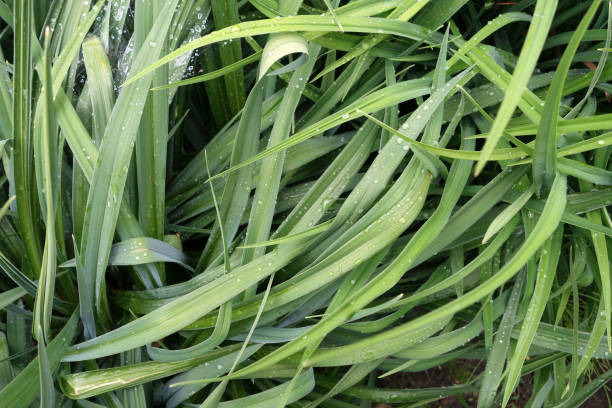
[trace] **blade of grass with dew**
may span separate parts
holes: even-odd
[[[138,385],[146,382],[184,372],[193,368],[202,366],[206,363],[227,360],[235,355],[238,345],[233,345],[213,350],[197,358],[173,362],[144,362],[125,366],[87,371],[60,376],[59,385],[69,398],[76,399],[86,398],[115,390]],[[104,379],[115,375],[122,380],[110,383]],[[251,346],[249,350],[250,354],[262,346]]]
[[[44,203],[46,231],[40,276],[34,307],[33,335],[38,341],[39,378],[40,382],[41,407],[53,407],[55,399],[51,367],[47,352],[47,343],[51,336],[50,330],[53,298],[55,289],[56,269],[56,236],[55,232],[56,206],[59,189],[58,143],[55,124],[52,112],[51,65],[49,54],[50,31],[47,27],[45,31],[45,45],[43,57],[43,72],[38,72],[41,78],[42,88],[41,92],[42,106],[40,129],[33,131],[41,140],[35,141],[34,151],[38,153],[35,157],[35,166],[39,168],[36,175],[43,178],[38,181],[39,189],[38,193],[40,202]]]
[[[325,231],[330,227],[332,220],[330,220],[316,226],[301,232],[296,233],[274,239],[253,244],[248,244],[239,246],[238,249],[245,248],[261,248],[269,246],[278,245],[284,243],[290,242],[295,240],[299,240],[319,234]]]
[[[231,244],[237,231],[251,191],[252,173],[251,168],[245,168],[229,176],[225,183],[220,205],[221,218],[215,225],[205,247],[200,256],[196,269],[200,273],[212,266],[216,266],[212,262],[219,256],[222,246]],[[233,146],[231,163],[237,163],[255,154],[260,132],[260,125],[262,86],[258,83],[252,90],[248,97],[241,117]],[[220,236],[223,228],[223,238]]]
[[[169,115],[168,110],[168,90],[164,90],[153,93],[149,93],[142,109],[142,114],[140,124],[135,142],[136,176],[138,191],[138,217],[145,235],[157,239],[162,239],[164,232],[164,215],[167,144]],[[168,40],[166,35],[156,40],[151,40],[147,38],[152,31],[155,19],[163,12],[169,12],[163,8],[165,2],[156,0],[146,4],[136,2],[134,20],[135,28],[134,51],[137,52],[142,48],[145,41],[150,41],[149,45],[154,45],[156,41],[160,41],[160,53],[166,52]],[[165,66],[153,73],[150,86],[153,87],[168,83],[169,66]],[[158,269],[163,278],[163,265],[159,265]]]
[[[340,31],[335,19],[324,16],[294,16],[292,17],[284,17],[266,20],[243,22],[211,33],[179,48],[153,63],[131,77],[123,86],[127,85],[163,65],[188,52],[204,46],[222,41],[231,40],[251,36],[275,33],[299,31],[308,32],[319,32]],[[403,37],[420,40],[432,32],[428,29],[401,21],[370,17],[353,17],[339,16],[338,18],[346,32],[374,33],[391,34]]]
[[[251,245],[268,240],[270,233],[284,165],[286,152],[282,151],[273,156],[268,157],[261,162],[259,173],[249,219],[244,245]],[[267,145],[271,147],[290,137],[291,122],[300,99],[306,78],[310,76],[320,48],[316,45],[312,45],[307,48],[302,48],[305,44],[297,44],[308,56],[309,61],[296,69],[291,78],[278,110],[278,119],[273,125]],[[247,263],[266,252],[261,246],[260,248],[247,248],[243,253],[242,262]],[[295,12],[287,6],[288,2],[281,2],[281,11]],[[253,289],[244,294],[246,298],[253,294]]]
[[[512,79],[509,85],[509,89],[500,107],[489,136],[482,150],[482,155],[475,169],[476,174],[480,173],[489,157],[490,153],[494,150],[516,107],[526,84],[534,69],[539,55],[543,47],[545,39],[553,19],[557,4],[556,0],[549,1],[545,0],[539,0],[536,4],[533,16],[525,42],[517,63]]]
[[[51,73],[49,51],[50,32],[47,28],[45,32],[45,49],[43,59],[43,71],[39,73],[42,85],[41,95],[42,103],[42,110],[40,128],[33,133],[41,139],[35,142],[34,150],[36,153],[35,166],[38,167],[37,175],[40,179],[38,183],[40,189],[38,193],[40,202],[45,204],[41,208],[45,213],[45,220],[46,230],[42,266],[36,299],[34,323],[34,335],[41,344],[49,340],[51,311],[55,285],[56,265],[56,241],[55,228],[56,208],[60,185],[58,155],[58,144],[55,121],[53,116],[52,105]]]
[[[538,272],[536,284],[527,312],[522,325],[521,332],[516,348],[508,364],[508,372],[504,389],[504,394],[502,406],[506,406],[508,402],[510,395],[518,381],[520,370],[523,364],[536,329],[542,316],[548,297],[550,293],[560,255],[562,238],[563,238],[563,228],[560,226],[543,247],[538,267]]]
[[[517,309],[524,283],[525,277],[525,273],[520,273],[514,284],[511,294],[508,300],[507,308],[499,325],[494,344],[488,355],[485,369],[479,392],[478,405],[484,408],[492,407],[496,393],[510,346],[510,334],[515,322],[515,318]]]
[[[242,68],[225,75],[224,80],[226,92],[225,97],[230,108],[231,115],[237,114],[240,110],[245,105],[246,99],[244,88],[244,78]],[[219,30],[239,23],[238,0],[211,0],[212,12],[215,24],[215,28]],[[219,45],[219,49],[220,59],[222,66],[227,66],[240,60],[242,54],[239,40],[238,42],[227,42]]]
[[[191,78],[154,87],[151,91],[155,91],[172,88],[203,82],[222,77],[236,70],[244,67],[260,60],[263,53],[263,50],[254,53],[249,56],[231,64],[223,67],[211,72]]]
[[[18,225],[27,258],[28,266],[27,274],[31,277],[38,277],[42,263],[42,246],[40,241],[38,228],[35,222],[39,217],[35,196],[36,192],[33,190],[34,180],[34,171],[32,163],[32,140],[30,124],[32,87],[31,50],[32,20],[32,4],[28,2],[17,2],[14,12],[15,23],[14,46],[14,64],[13,87],[24,92],[13,92],[13,152],[12,159],[15,194],[17,198],[16,203],[20,221]]]
[[[156,262],[173,262],[181,265],[190,270],[193,270],[188,264],[188,259],[182,252],[165,242],[151,238],[145,237],[139,237],[124,240],[113,245],[111,249],[108,261],[109,265],[138,265]],[[76,266],[76,259],[73,258],[61,264],[60,267],[67,268]]]
[[[73,35],[69,37],[61,52],[53,62],[52,70],[53,90],[53,97],[58,91],[62,85],[74,58],[78,55],[81,44],[87,32],[93,24],[104,4],[103,2],[97,2],[92,8],[84,17],[75,28]],[[33,40],[34,50],[36,50],[38,42]]]
[[[93,137],[97,146],[99,146],[107,123],[111,115],[114,103],[114,93],[112,73],[102,42],[96,37],[90,35],[83,43],[83,52],[84,62],[90,83],[89,94],[92,103],[93,131]],[[75,237],[80,241],[87,195],[87,185],[82,178],[91,179],[91,171],[86,178],[78,168],[74,170],[78,175],[74,180],[79,196],[84,195],[74,205],[83,206],[83,211],[79,217],[75,227]],[[159,273],[153,265],[148,265],[136,268],[136,273],[144,286],[149,288],[161,283]],[[119,217],[119,234],[125,239],[127,234],[122,234],[124,229],[130,229],[134,231],[130,237],[139,237],[146,234],[135,226],[136,222],[131,216],[122,216],[125,212],[121,210]],[[86,159],[95,164],[98,155],[96,150],[95,156],[87,149]],[[68,132],[69,146],[72,133]],[[84,132],[80,132],[84,138]],[[65,105],[64,99],[60,98]],[[82,153],[78,150],[77,154]]]
[[[556,157],[557,133],[556,129],[559,117],[559,109],[562,96],[562,92],[568,72],[575,54],[585,33],[601,4],[601,0],[597,0],[592,2],[573,35],[557,67],[545,100],[544,108],[535,141],[533,161],[533,177],[536,196],[543,190],[547,191],[554,180],[557,169]]]
[[[580,375],[586,370],[590,362],[606,331],[607,327],[605,305],[603,296],[602,295],[597,310],[595,311],[596,315],[584,354],[578,364],[577,372]]]
[[[597,262],[601,283],[601,290],[603,299],[605,318],[606,316],[606,327],[608,335],[608,348],[612,352],[612,315],[612,293],[610,269],[610,265],[608,255],[608,246],[606,237],[601,233],[591,230],[590,235]],[[598,210],[587,212],[586,219],[596,224],[602,224],[601,212]],[[593,185],[587,182],[581,181],[578,183],[583,191],[588,191],[593,189]],[[603,165],[597,157],[595,159],[596,164]]]
[[[441,356],[457,348],[461,347],[466,343],[470,341],[481,333],[485,327],[484,321],[481,309],[468,324],[451,331],[442,332],[438,335],[430,338],[421,343],[394,354],[395,357],[406,358],[410,359],[433,358]],[[503,293],[491,302],[492,308],[492,317],[497,318],[503,314],[508,298],[508,293]]]
[[[93,123],[93,137],[97,146],[100,146],[101,141],[106,125],[111,114],[114,103],[114,93],[111,68],[102,43],[98,37],[90,36],[85,39],[82,45],[83,58],[90,86],[89,93],[91,100]]]
[[[483,245],[485,243],[511,220],[522,208],[532,196],[534,193],[534,188],[533,185],[520,195],[520,197],[502,211],[490,224],[482,240]]]
[[[378,388],[362,386],[355,386],[348,389],[343,392],[344,395],[356,398],[362,398],[370,401],[382,403],[402,403],[417,402],[431,398],[440,398],[446,396],[455,395],[458,393],[468,393],[478,388],[468,383],[467,385],[457,385],[446,387],[434,387],[422,389],[408,389]],[[332,382],[323,382],[329,387],[333,386]]]
[[[151,78],[147,77],[123,89],[116,102],[102,140],[98,162],[94,167],[82,235],[81,252],[84,273],[89,275],[79,289],[83,318],[88,338],[95,337],[94,301],[96,310],[101,313],[102,302],[101,284],[112,241],[127,174],[127,168],[129,164],[140,115],[140,108],[145,102]],[[154,24],[145,44],[136,57],[132,69],[136,71],[158,56],[161,52],[164,37],[169,27],[172,13],[168,12],[176,6],[176,0],[167,3]]]

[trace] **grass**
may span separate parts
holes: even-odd
[[[300,407],[439,406],[444,400],[479,406],[578,407],[610,388],[612,351],[612,284],[610,271],[612,180],[611,48],[612,6],[608,1],[324,0],[248,0],[52,1],[0,0],[0,407]],[[399,379],[427,373],[440,366],[453,384],[435,384]]]

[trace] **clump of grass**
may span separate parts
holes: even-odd
[[[540,0],[471,2],[464,0],[264,0],[0,1],[0,148],[2,167],[0,190],[0,406],[186,407],[368,406],[373,403],[423,407],[451,396],[477,395],[478,406],[579,407],[612,379],[612,287],[609,258],[612,223],[607,208],[612,201],[610,86],[612,71],[608,57],[612,35],[612,8],[608,1]],[[417,373],[463,359],[484,361],[484,371],[453,379],[460,384],[431,388],[376,388],[376,379],[400,373]],[[526,374],[532,379],[531,400],[516,402],[515,389]]]

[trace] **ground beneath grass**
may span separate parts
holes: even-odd
[[[476,360],[457,360],[428,370],[416,373],[400,373],[378,380],[377,385],[381,387],[398,388],[417,388],[440,387],[454,385],[466,382],[484,370],[485,362]],[[532,392],[532,375],[527,375],[522,380],[513,395],[508,406],[514,408],[522,408],[526,407]],[[477,407],[478,394],[474,393],[462,397],[453,396],[439,401],[430,405],[431,408],[456,408]],[[603,387],[586,402],[580,408],[611,408],[612,399],[612,381],[607,387]],[[375,404],[372,408],[391,408],[389,404]]]

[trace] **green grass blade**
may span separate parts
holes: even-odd
[[[224,79],[226,93],[225,98],[230,108],[231,115],[237,114],[242,108],[246,101],[246,97],[244,89],[244,78],[242,69],[238,69],[227,74]],[[215,28],[219,30],[239,23],[238,0],[211,0],[212,12],[215,24]],[[235,42],[227,42],[219,46],[219,53],[222,66],[228,66],[241,60],[242,56],[240,41]]]
[[[41,407],[53,407],[55,403],[55,393],[53,382],[51,365],[47,351],[47,343],[51,337],[50,328],[56,276],[56,233],[55,229],[56,211],[56,205],[59,193],[59,177],[57,127],[54,120],[52,110],[52,100],[51,63],[49,55],[50,31],[48,26],[45,30],[45,44],[43,56],[43,71],[39,73],[42,85],[41,96],[42,110],[38,127],[34,132],[35,136],[40,139],[35,142],[37,177],[39,199],[45,212],[45,222],[46,230],[42,265],[34,309],[33,335],[38,341],[38,353],[40,388],[40,401]]]
[[[520,273],[515,282],[510,296],[508,300],[507,308],[503,316],[498,329],[493,346],[490,351],[488,356],[484,374],[479,391],[478,406],[485,408],[493,406],[499,382],[510,345],[510,335],[513,326],[520,297],[523,288],[525,273]]]
[[[129,87],[125,87],[116,102],[101,143],[100,156],[93,173],[86,212],[81,245],[81,254],[84,272],[90,275],[87,282],[80,282],[79,291],[84,322],[86,326],[88,337],[94,337],[96,332],[93,315],[94,305],[100,314],[102,306],[102,293],[101,289],[105,266],[109,254],[121,202],[129,164],[140,116],[140,105],[144,104],[151,81],[150,76],[134,83]],[[173,0],[167,4],[156,20],[144,46],[136,57],[132,68],[135,72],[156,58],[161,53],[163,41],[170,24],[171,12],[176,2]]]
[[[506,406],[508,402],[510,395],[517,383],[520,375],[520,370],[525,360],[534,335],[541,318],[550,293],[560,255],[562,238],[563,238],[563,229],[561,226],[546,243],[543,247],[538,267],[538,275],[534,292],[521,328],[521,333],[516,348],[508,365],[508,372],[505,386],[502,406]]]
[[[556,156],[558,114],[565,80],[575,54],[585,33],[601,4],[601,1],[593,1],[582,19],[563,54],[552,81],[545,100],[544,109],[535,140],[533,168],[533,176],[536,194],[539,195],[543,187],[547,191],[553,182],[557,169]]]
[[[313,80],[314,81],[334,70],[355,58],[356,58],[365,53],[374,46],[387,39],[388,37],[384,35],[375,35],[371,34],[364,39],[353,49],[332,64],[328,66],[318,74]],[[397,8],[390,13],[389,18],[395,19],[401,21],[407,21],[411,18],[427,4],[430,0],[404,0]],[[340,26],[341,31],[345,31],[341,24],[341,20],[334,16]]]
[[[481,152],[481,157],[475,168],[475,173],[479,174],[482,170],[491,153],[495,148],[507,125],[521,97],[524,88],[535,67],[537,60],[542,49],[549,29],[552,22],[557,5],[557,0],[539,0],[534,11],[533,18],[513,75],[509,85],[509,89],[499,109],[499,112],[492,126],[490,134]]]
[[[590,381],[586,386],[582,387],[575,393],[573,397],[566,400],[556,405],[555,404],[555,408],[567,408],[572,407],[579,406],[586,402],[589,398],[591,396],[612,379],[612,370],[609,370],[604,373],[598,377]]]
[[[234,357],[238,346],[234,345],[211,351],[199,357],[175,362],[144,362],[127,366],[89,371],[65,375],[60,378],[59,384],[66,395],[73,399],[86,398],[110,391],[141,384],[157,379],[169,376],[202,366],[206,363],[217,365],[230,357]],[[120,382],[110,383],[104,379],[114,376],[121,378]],[[250,354],[261,347],[259,346],[250,346]]]
[[[135,142],[136,176],[138,191],[138,216],[145,235],[157,239],[162,239],[164,232],[165,210],[164,212],[167,146],[169,123],[168,98],[169,94],[167,90],[149,94],[142,110],[141,122]],[[137,40],[136,49],[140,50],[152,31],[155,19],[168,9],[163,8],[165,2],[156,0],[149,4],[136,3],[135,18]],[[152,75],[150,87],[162,85],[168,83],[169,67],[163,67]],[[167,35],[152,41],[160,41],[161,53],[165,52],[168,42]],[[163,277],[163,266],[159,264],[158,268]]]
[[[196,270],[200,273],[210,266],[215,266],[214,262],[221,253],[223,247],[231,245],[239,226],[251,191],[252,177],[252,169],[245,168],[240,171],[230,175],[225,183],[220,205],[221,217],[215,225],[204,250],[200,257]],[[260,131],[260,123],[262,92],[262,86],[259,81],[248,96],[244,111],[240,120],[233,147],[230,163],[238,163],[255,154]]]
[[[111,68],[102,43],[100,39],[91,35],[82,44],[84,64],[86,69],[89,85],[89,93],[93,110],[93,137],[99,147],[107,122],[110,117],[114,103],[114,94],[112,73]]]
[[[183,80],[167,84],[154,87],[150,90],[154,91],[189,85],[197,83],[203,82],[222,77],[236,70],[244,67],[261,59],[264,50],[262,50],[231,64],[209,73]]]
[[[29,269],[26,273],[31,277],[37,277],[42,264],[42,247],[38,227],[35,221],[40,217],[35,199],[33,162],[33,143],[30,124],[32,88],[31,84],[32,78],[31,60],[32,4],[28,2],[18,2],[15,7],[14,64],[14,73],[13,77],[14,89],[23,90],[23,92],[13,92],[13,155],[12,159],[17,209],[20,216],[19,228],[26,252]]]
[[[521,194],[520,197],[502,211],[490,224],[482,240],[483,244],[489,241],[489,239],[507,224],[522,208],[532,196],[534,193],[534,189],[532,185],[531,187]]]
[[[35,400],[39,393],[38,374],[40,371],[38,358],[35,358],[9,384],[0,391],[0,400],[4,402],[7,408],[17,408],[29,405]],[[78,314],[75,310],[64,327],[52,341],[48,345],[46,349],[49,363],[49,368],[52,372],[59,364],[62,356],[75,336],[78,328]]]
[[[138,79],[157,68],[188,52],[207,45],[227,40],[241,38],[248,36],[295,31],[316,32],[340,31],[335,19],[331,17],[321,16],[296,16],[276,18],[271,20],[264,20],[240,23],[214,32],[181,47],[148,66],[125,82],[124,86]],[[343,16],[338,18],[346,32],[377,33],[398,35],[406,38],[421,39],[431,32],[421,27],[395,20],[364,17],[347,17]]]
[[[156,262],[172,262],[177,263],[190,270],[194,270],[188,265],[188,259],[183,253],[166,242],[146,237],[140,237],[136,238],[131,238],[112,245],[108,261],[109,265],[139,265]],[[76,267],[76,260],[74,258],[63,263],[59,266],[63,268]]]
[[[38,154],[38,159],[35,163],[38,168],[37,174],[42,178],[37,182],[40,187],[39,194],[40,203],[44,203],[43,209],[46,209],[45,220],[46,229],[42,268],[40,272],[40,277],[36,299],[35,312],[33,327],[35,337],[43,344],[49,339],[51,314],[55,286],[56,264],[56,237],[55,230],[56,206],[59,189],[58,143],[52,109],[52,98],[50,61],[48,52],[50,35],[48,28],[45,33],[44,71],[40,73],[43,88],[41,93],[42,107],[40,129],[35,133],[41,140],[37,141],[35,149]]]
[[[7,290],[0,293],[0,310],[2,310],[22,297],[28,293],[25,290],[19,287]]]
[[[274,49],[274,44],[283,44],[286,52],[301,52],[308,56],[308,61],[300,67],[295,70],[288,85],[278,110],[278,119],[273,125],[268,142],[268,146],[272,147],[286,139],[290,136],[292,120],[306,83],[305,78],[310,77],[320,47],[315,45],[308,47],[301,37],[294,38],[287,35],[277,35],[269,39],[264,50],[264,58],[278,58],[283,54],[278,54],[278,49],[273,57],[268,49]],[[284,165],[286,152],[281,152],[262,160],[252,205],[244,244],[248,246],[265,241],[269,238]],[[242,262],[247,263],[264,253],[264,249],[256,249],[252,247],[243,252]],[[259,76],[268,69],[264,68],[271,65],[262,61],[259,71]],[[253,294],[252,290],[246,293],[247,297]]]

